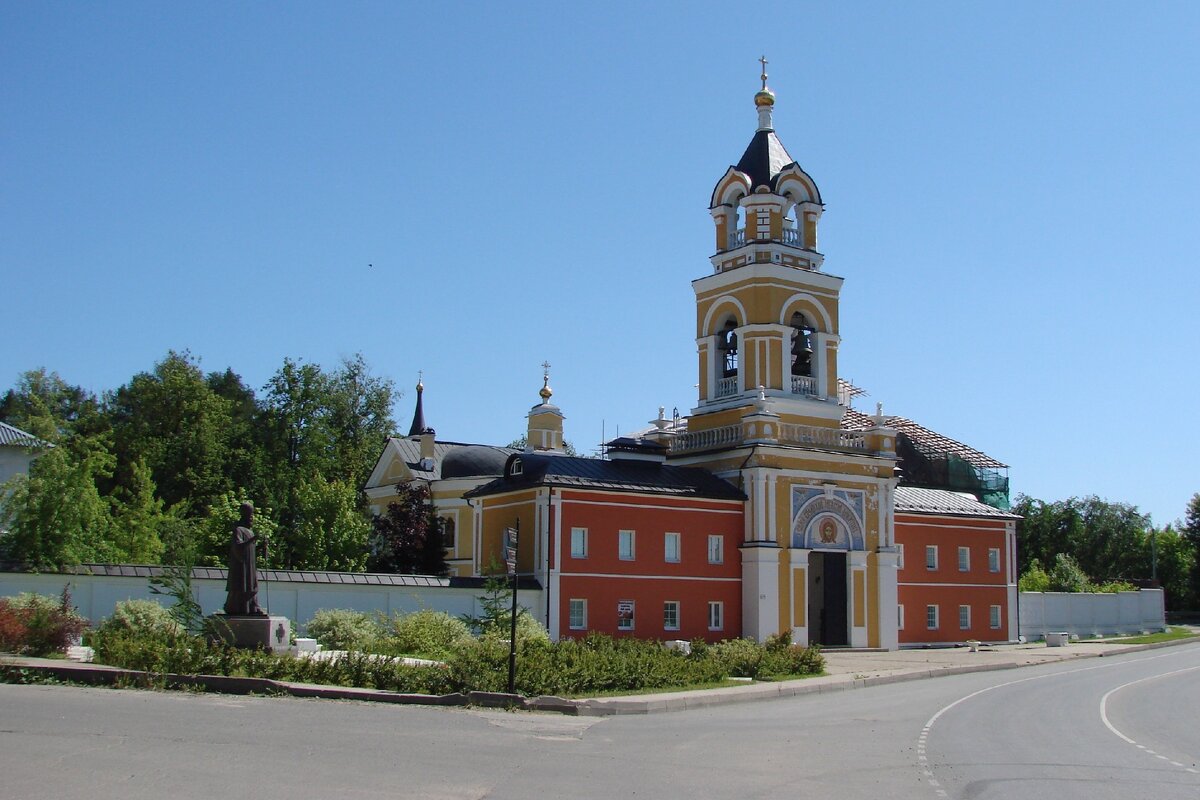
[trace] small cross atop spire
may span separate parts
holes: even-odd
[[[544,371],[544,377],[548,377],[549,372],[551,365],[549,361],[543,361],[541,365]]]
[[[759,60],[762,66],[760,78],[762,82],[762,89],[766,91],[767,85],[767,80],[768,76],[766,70],[766,66],[768,61],[763,54]]]

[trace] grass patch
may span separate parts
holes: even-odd
[[[1166,631],[1148,635],[1106,639],[1104,643],[1127,644],[1149,644],[1189,639],[1200,638],[1200,634],[1188,628],[1173,626]]]

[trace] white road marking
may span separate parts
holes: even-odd
[[[966,695],[946,705],[933,714],[923,727],[918,740],[919,745],[924,745],[932,728],[943,715],[960,704],[990,691],[1026,682],[1121,666],[1126,664],[1157,660],[1181,654],[1180,651],[1171,651],[1163,654],[1125,661],[1080,668],[1065,671],[1013,680],[991,686]],[[926,763],[922,763],[923,773],[931,787],[940,787]],[[1105,723],[1116,734],[1131,744],[1137,744],[1112,727],[1104,716]],[[1109,692],[1101,701],[1103,718],[1103,705],[1109,694],[1139,681],[1133,681]],[[937,788],[936,793],[941,797],[948,796],[945,790]],[[1192,667],[1175,672],[1183,672],[1200,668]],[[927,762],[926,756],[920,756],[918,761]],[[1153,752],[1141,745],[1136,745],[1148,752]],[[1195,773],[1195,769],[1187,768],[1187,771]]]
[[[1111,732],[1124,741],[1159,759],[1166,761],[1177,767],[1183,768],[1183,765],[1143,745],[1139,744],[1116,728],[1109,719],[1107,713],[1107,702],[1112,695],[1121,690],[1134,685],[1148,681],[1197,670],[1200,666],[1194,666],[1147,677],[1129,682],[1116,687],[1108,692],[1101,698],[1099,706],[1100,716],[1103,723]],[[1196,772],[1188,768],[1192,772]]]

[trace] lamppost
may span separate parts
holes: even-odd
[[[508,573],[512,583],[512,602],[510,618],[510,636],[507,690],[509,694],[515,693],[516,658],[517,652],[517,619],[518,607],[517,596],[518,588],[517,557],[520,521],[518,517],[514,526],[506,531],[505,555]]]

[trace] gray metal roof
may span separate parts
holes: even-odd
[[[1019,515],[999,510],[978,501],[974,497],[946,490],[898,486],[895,490],[895,511],[900,512],[912,512],[1012,519],[1020,519]]]
[[[6,423],[0,421],[0,446],[31,447],[48,447],[52,445],[24,431]]]
[[[521,453],[521,474],[511,474],[507,468],[504,476],[466,493],[466,497],[497,494],[537,486],[562,486],[589,489],[624,491],[686,497],[699,497],[715,499],[745,500],[745,495],[730,483],[702,469],[672,466],[651,461],[610,460],[532,453]]]
[[[259,569],[260,581],[319,584],[395,586],[400,587],[425,586],[455,588],[483,588],[487,577],[439,577],[435,576],[374,573],[359,573],[295,570]],[[164,567],[159,565],[114,564],[81,564],[58,570],[58,574],[66,574],[145,578],[158,577],[164,575]],[[197,567],[192,570],[192,578],[223,580],[227,579],[227,569],[212,567]],[[26,572],[24,565],[0,561],[0,572]],[[518,588],[535,589],[541,587],[532,577],[522,577]]]

